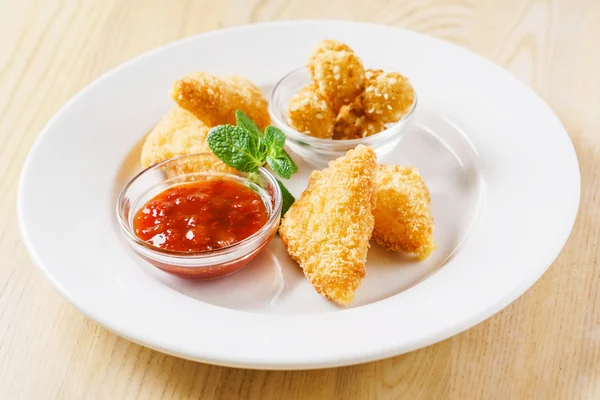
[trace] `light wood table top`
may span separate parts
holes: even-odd
[[[551,399],[600,398],[600,245],[600,2],[596,0],[486,0],[435,0],[413,1],[389,0],[224,0],[104,0],[0,0],[0,399],[180,398],[227,399],[382,398],[439,399]],[[569,241],[552,267],[529,291],[499,314],[460,335],[407,355],[351,367],[313,371],[279,372],[223,368],[178,359],[138,346],[105,330],[66,303],[34,267],[21,242],[15,212],[17,183],[25,155],[47,121],[69,98],[101,74],[136,55],[179,38],[214,29],[258,21],[303,18],[333,18],[371,21],[420,31],[461,45],[505,67],[541,95],[559,116],[575,144],[582,172],[581,210]]]

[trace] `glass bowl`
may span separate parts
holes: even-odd
[[[227,168],[213,168],[215,157],[211,152],[174,158],[160,163],[146,169],[133,178],[121,191],[117,205],[117,217],[120,229],[127,243],[136,254],[159,269],[182,278],[201,280],[212,279],[228,275],[239,270],[249,263],[269,242],[275,234],[279,226],[282,203],[282,194],[276,179],[265,168],[260,168],[257,172],[250,174],[238,172]],[[168,188],[181,184],[213,178],[214,177],[223,177],[235,180],[249,187],[260,195],[267,209],[268,219],[263,227],[247,238],[230,246],[205,252],[180,252],[161,249],[140,239],[133,230],[134,214],[151,199]]]
[[[307,68],[301,67],[285,75],[275,86],[271,92],[269,102],[269,113],[274,125],[283,131],[287,137],[287,143],[291,150],[307,161],[315,166],[322,167],[327,165],[329,161],[345,155],[347,151],[361,144],[369,146],[374,150],[378,157],[382,157],[389,153],[399,144],[406,132],[405,127],[412,116],[416,107],[417,100],[416,96],[412,106],[408,113],[401,119],[393,124],[389,124],[384,131],[365,138],[342,140],[325,139],[312,137],[298,131],[289,125],[288,118],[288,105],[291,97],[310,82],[309,74]]]

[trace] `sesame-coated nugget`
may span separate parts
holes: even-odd
[[[362,100],[363,107],[369,116],[383,123],[390,123],[398,121],[410,111],[415,99],[415,93],[413,88],[407,78],[396,72],[386,72],[379,70],[367,70],[365,74],[366,78],[366,85]]]
[[[188,111],[176,106],[166,114],[148,135],[143,145],[141,157],[141,163],[144,168],[177,156],[199,153],[207,153],[206,157],[196,160],[195,165],[181,166],[186,172],[199,171],[208,171],[234,173],[234,169],[226,165],[213,154],[205,140],[210,128]]]
[[[240,77],[221,77],[201,72],[186,75],[174,83],[171,93],[172,98],[183,108],[189,111],[210,127],[225,124],[236,124],[235,112],[239,109],[248,115],[259,127],[264,128],[270,123],[267,106],[267,101],[259,88],[249,81]]]
[[[365,274],[365,262],[374,224],[374,218],[371,211],[375,201],[374,175],[376,166],[376,155],[372,149],[362,145],[348,151],[346,155],[329,163],[329,167],[320,171],[314,171],[311,175],[308,186],[299,199],[291,206],[281,223],[279,233],[291,257],[298,262],[308,280],[321,295],[343,305],[348,305],[353,300],[354,294]]]
[[[331,138],[335,121],[335,116],[333,112],[329,107],[326,101],[316,94],[316,89],[315,85],[308,85],[302,89],[290,99],[288,110],[289,119],[292,126],[298,131],[310,136],[321,138]]]
[[[311,56],[308,63],[308,67],[311,79],[317,86],[317,93],[327,101],[335,114],[337,114],[343,105],[351,103],[363,90],[365,86],[365,72],[361,61],[352,50],[328,50],[318,47],[316,55]]]
[[[327,39],[329,40],[324,40],[320,41],[315,49],[309,59],[309,63],[316,57],[321,54],[327,51],[340,51],[345,50],[343,51],[354,52],[348,45],[335,40],[331,40]]]
[[[354,139],[367,137],[385,130],[385,125],[379,121],[371,118],[367,116],[362,105],[359,97],[355,101],[348,105],[342,107],[336,119],[333,138],[336,139]]]
[[[397,165],[383,165],[377,165],[376,174],[376,205],[372,212],[375,218],[375,227],[373,233],[373,238],[386,249],[393,251],[400,251],[411,254],[415,254],[421,259],[427,258],[436,247],[433,238],[434,222],[430,210],[430,194],[423,180],[416,169]]]

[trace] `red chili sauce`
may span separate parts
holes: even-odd
[[[148,202],[134,216],[134,231],[139,238],[161,249],[183,252],[204,252],[230,246],[250,236],[264,226],[268,219],[267,210],[259,194],[243,184],[231,179],[217,178],[174,186],[157,195]]]

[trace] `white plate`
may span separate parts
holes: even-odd
[[[87,315],[118,334],[152,348],[194,360],[241,367],[288,369],[347,365],[396,355],[442,340],[472,326],[502,309],[531,286],[552,263],[569,235],[578,209],[580,182],[576,155],[566,132],[552,111],[530,90],[499,67],[457,46],[412,32],[366,24],[321,21],[262,24],[220,31],[183,40],[146,54],[105,75],[74,98],[50,121],[30,152],[20,182],[18,208],[23,239],[37,266],[69,301]],[[190,71],[201,70],[218,74],[242,74],[268,89],[285,73],[303,64],[312,47],[323,38],[337,38],[352,46],[368,66],[391,65],[411,79],[419,95],[419,105],[410,133],[388,161],[418,166],[431,190],[438,249],[426,262],[418,263],[372,246],[367,265],[367,275],[351,308],[342,310],[316,294],[276,238],[250,266],[234,276],[211,282],[195,283],[178,280],[153,269],[132,255],[121,241],[114,218],[116,195],[123,185],[139,168],[139,142],[172,104],[167,94],[173,80]],[[302,192],[310,168],[299,160],[301,172],[288,183],[295,195]]]

